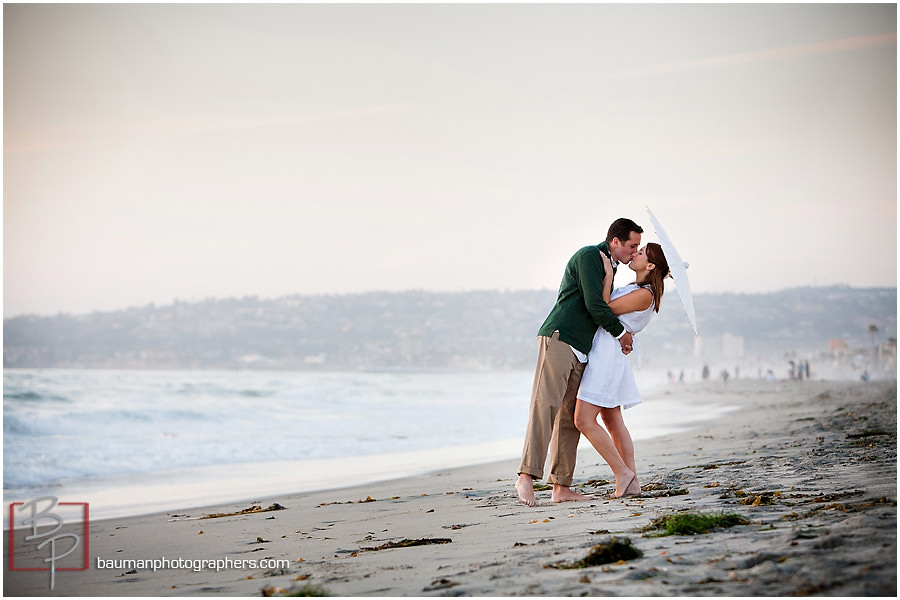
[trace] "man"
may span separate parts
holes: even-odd
[[[539,352],[530,407],[530,415],[516,487],[520,501],[527,506],[536,506],[532,480],[542,478],[549,446],[551,460],[549,482],[553,485],[552,502],[583,500],[588,498],[571,490],[580,433],[574,423],[576,396],[595,332],[601,326],[616,338],[626,354],[632,350],[632,336],[624,328],[603,299],[602,284],[605,273],[600,251],[610,257],[615,272],[617,264],[630,262],[640,245],[642,228],[629,219],[619,218],[610,225],[605,242],[579,249],[567,263],[556,303],[538,332]]]

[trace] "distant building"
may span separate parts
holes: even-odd
[[[896,340],[890,340],[878,346],[876,350],[876,364],[880,367],[882,371],[896,373],[897,365],[897,347]]]
[[[720,336],[710,337],[703,337],[699,336],[694,338],[694,357],[704,357],[727,358],[732,359],[744,357],[744,337],[731,334],[726,332]]]
[[[722,356],[725,358],[743,358],[744,354],[744,338],[741,336],[736,336],[727,332],[723,334],[722,343]]]
[[[842,339],[831,339],[829,343],[829,352],[833,355],[845,354],[848,352],[848,348],[846,340]]]
[[[306,365],[324,365],[326,361],[326,355],[323,353],[315,355],[308,355],[303,358],[303,363]]]

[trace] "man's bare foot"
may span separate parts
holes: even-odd
[[[563,486],[558,484],[554,484],[551,496],[551,501],[555,503],[574,501],[580,501],[591,500],[591,498],[571,490],[571,488],[567,486]]]
[[[515,487],[517,491],[520,503],[530,507],[536,506],[533,484],[533,478],[529,475],[524,473],[519,475]]]

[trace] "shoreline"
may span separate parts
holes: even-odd
[[[593,449],[580,449],[574,488],[597,497],[589,502],[551,504],[548,491],[537,491],[538,507],[519,505],[513,486],[518,458],[344,488],[265,496],[252,503],[220,503],[186,511],[90,521],[90,559],[280,559],[290,564],[279,568],[173,569],[90,569],[56,573],[56,590],[48,590],[46,573],[11,571],[4,561],[5,595],[259,595],[264,588],[290,590],[310,583],[336,595],[624,595],[896,595],[896,382],[732,382],[724,386],[689,384],[679,391],[702,404],[736,404],[742,412],[703,422],[693,429],[636,443],[644,495],[633,499],[609,501],[610,471]],[[686,510],[740,512],[750,523],[700,536],[649,538],[639,532],[653,517]],[[612,536],[629,537],[645,556],[624,563],[569,570],[541,568],[558,561],[581,558],[595,544]],[[406,540],[451,540],[414,548],[386,547]],[[285,510],[239,514],[253,504],[264,508],[277,503]],[[240,513],[216,518],[202,518],[213,513]]]
[[[444,469],[467,468],[483,464],[518,460],[521,450],[522,437],[510,439],[410,451],[302,460],[279,460],[175,468],[157,471],[97,476],[26,488],[4,489],[3,530],[9,530],[9,504],[51,495],[62,499],[82,499],[90,501],[90,519],[94,521],[116,518],[128,518],[168,512],[187,511],[227,502],[246,502],[258,497],[272,497],[294,493],[302,487],[304,492],[339,490],[365,483],[371,484],[427,474]],[[668,397],[684,392],[684,384],[654,387],[645,395],[643,411],[651,408],[671,421],[666,425],[638,419],[633,434],[636,442],[695,429],[735,408],[720,404],[708,415],[710,404],[679,407]],[[582,437],[578,452],[594,452],[589,442]],[[302,483],[291,483],[284,473],[301,474]]]

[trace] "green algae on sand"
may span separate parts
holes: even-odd
[[[748,519],[736,513],[708,513],[687,512],[663,516],[653,520],[649,525],[643,528],[644,532],[654,537],[659,537],[671,535],[694,535],[707,533],[716,528],[725,528],[749,523]]]

